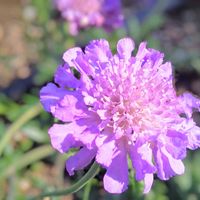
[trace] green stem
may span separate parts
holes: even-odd
[[[19,129],[26,123],[31,119],[38,115],[41,111],[41,105],[39,104],[37,104],[33,106],[28,110],[24,113],[23,114],[23,115],[19,117],[19,119],[14,122],[7,130],[4,134],[0,141],[0,157],[2,154],[4,149],[7,145],[10,140]]]
[[[89,200],[89,197],[92,185],[92,178],[87,184],[84,190],[83,199],[84,200]]]
[[[54,153],[55,152],[50,145],[44,145],[42,146],[41,146],[32,150],[25,154],[16,161],[9,167],[5,170],[6,171],[1,172],[1,178],[6,178],[14,174],[16,171],[21,169],[34,162],[50,155]]]
[[[33,200],[42,199],[43,197],[52,196],[61,196],[71,194],[76,192],[86,185],[87,183],[90,179],[91,179],[98,173],[100,169],[99,164],[98,165],[95,161],[87,173],[77,182],[73,185],[67,189],[58,191],[48,192],[41,194],[36,197],[31,198],[31,200]]]

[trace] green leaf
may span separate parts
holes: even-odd
[[[39,114],[40,114],[41,110],[41,106],[38,102],[38,104],[34,105],[19,117],[7,130],[1,138],[0,141],[0,155],[2,154],[4,149],[8,144],[10,140],[19,129],[30,120],[35,117]]]
[[[141,38],[143,39],[147,38],[148,34],[149,35],[155,30],[159,28],[163,25],[165,20],[164,16],[158,13],[159,14],[156,14],[150,15],[148,19],[142,24],[141,23],[141,28],[140,32],[141,34]]]
[[[38,147],[18,157],[18,159],[15,159],[15,161],[7,167],[0,172],[1,174],[0,178],[6,178],[10,176],[16,172],[16,171],[20,170],[30,164],[34,162],[50,155],[54,153],[55,152],[50,145],[44,145],[39,147]]]
[[[43,143],[47,141],[48,141],[48,136],[47,131],[48,130],[44,131],[40,129],[38,121],[34,121],[30,122],[23,127],[22,130],[25,135],[32,140],[39,143]]]

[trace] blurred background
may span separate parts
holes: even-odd
[[[23,200],[42,191],[49,191],[68,187],[82,177],[86,170],[77,172],[75,176],[69,177],[65,170],[65,160],[70,155],[59,155],[51,147],[47,132],[55,120],[39,106],[39,91],[42,86],[53,79],[53,74],[61,60],[62,54],[66,49],[76,46],[84,47],[90,40],[98,38],[106,38],[114,51],[116,43],[120,38],[127,36],[134,38],[137,47],[141,41],[147,40],[149,47],[158,49],[165,53],[165,59],[171,61],[174,67],[175,84],[178,95],[187,90],[200,97],[200,0],[123,0],[123,12],[125,19],[125,26],[107,34],[103,29],[94,27],[82,30],[76,37],[69,35],[68,24],[54,6],[51,0],[0,0],[0,189],[0,199],[11,200]],[[105,192],[102,185],[103,170],[92,182],[92,189],[87,197],[89,187],[86,187],[75,194],[64,197],[45,198],[45,199],[68,200],[94,199],[99,200],[129,200],[133,199],[158,200],[200,200],[200,149],[192,152],[188,151],[188,156],[184,161],[186,168],[185,174],[165,182],[156,179],[150,193],[146,196],[140,195],[142,190],[142,184],[136,184],[132,180],[128,191],[120,195],[112,195]],[[200,126],[200,114],[195,111],[194,116],[196,123]]]

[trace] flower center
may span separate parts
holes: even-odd
[[[139,78],[142,76],[136,76],[136,78],[130,78],[131,74],[125,73],[122,75],[120,70],[120,74],[114,74],[110,71],[102,71],[101,75],[96,75],[95,80],[97,84],[95,85],[96,89],[94,95],[98,103],[94,109],[96,110],[102,120],[102,129],[106,127],[110,127],[113,129],[113,133],[116,133],[124,137],[124,135],[134,137],[136,140],[138,136],[149,134],[154,134],[161,131],[165,129],[166,120],[173,119],[174,110],[171,110],[170,103],[165,103],[170,100],[165,96],[168,91],[166,87],[166,83],[160,81],[159,78],[152,79],[151,75],[149,80],[143,80]],[[157,81],[160,83],[159,88]],[[143,73],[142,69],[139,73]]]

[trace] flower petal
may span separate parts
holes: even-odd
[[[187,106],[191,108],[198,108],[196,109],[200,110],[200,100],[196,97],[190,93],[186,92],[182,95],[182,97],[184,101],[182,102],[186,102]]]
[[[171,154],[169,154],[164,148],[163,150],[163,154],[164,152],[167,157],[172,170],[177,174],[179,175],[183,174],[185,169],[183,163],[180,159],[178,160],[179,159],[174,159]]]
[[[120,40],[119,40],[117,44],[117,51],[119,55],[120,58],[123,59],[128,60],[131,56],[132,52],[134,49],[135,45],[132,39],[128,38],[124,38]]]
[[[83,131],[83,133],[78,136],[79,141],[81,141],[88,149],[92,149],[96,147],[95,142],[95,140],[99,131],[96,126],[92,126],[88,128]]]
[[[186,157],[186,149],[188,141],[187,136],[184,134],[173,130],[169,130],[167,133],[166,141],[166,145],[165,146],[167,151],[176,159],[182,159]]]
[[[178,99],[180,103],[182,106],[183,111],[189,119],[190,118],[192,117],[193,110],[191,109],[196,108],[199,112],[200,110],[200,100],[196,97],[191,94],[192,93],[185,92],[184,94],[178,97]]]
[[[157,165],[158,173],[158,177],[163,180],[167,180],[171,177],[177,174],[179,175],[184,173],[184,166],[181,160],[174,159],[167,151],[165,148],[166,147],[163,147],[156,151],[155,161]]]
[[[118,194],[123,192],[127,189],[128,185],[128,168],[127,161],[126,152],[122,150],[118,150],[112,160],[112,162],[108,168],[103,180],[105,190],[111,193],[113,193]]]
[[[50,137],[52,146],[61,153],[64,153],[68,151],[69,149],[78,145],[79,147],[80,143],[77,141],[76,140],[76,135],[81,133],[85,128],[86,127],[82,127],[78,126],[74,123],[69,123],[71,124],[64,124],[66,125],[59,124],[55,124],[50,128],[48,132]]]
[[[76,78],[75,78],[70,69],[68,65],[66,64],[63,66],[59,65],[61,66],[58,67],[54,77],[55,82],[61,87],[66,88],[64,87],[72,88],[76,88],[80,86],[81,82]]]
[[[196,149],[196,148],[200,147],[200,127],[196,126],[193,127],[193,128],[188,131],[188,145],[187,147],[192,150]]]
[[[98,40],[94,40],[88,44],[85,50],[86,55],[90,58],[93,63],[97,62],[97,61],[101,63],[102,62],[108,62],[112,55],[109,45],[108,41],[104,40],[105,39],[102,39]]]
[[[144,181],[144,194],[147,194],[150,190],[152,186],[154,178],[153,180],[153,174],[145,174]]]
[[[147,47],[146,49],[147,42],[143,42],[141,43],[140,43],[137,54],[136,53],[136,58],[138,58],[138,60],[142,60],[144,57],[148,52]]]
[[[167,79],[172,79],[172,66],[170,62],[167,62],[161,65],[160,66],[158,69],[159,70],[159,74],[163,77]]]
[[[76,56],[80,53],[83,53],[81,49],[82,48],[77,47],[73,47],[75,48],[72,48],[66,51],[63,55],[63,59],[70,67],[74,67],[74,60],[78,57]]]
[[[70,176],[73,175],[74,175],[74,171],[76,170],[80,170],[84,168],[88,165],[89,165],[93,158],[95,157],[96,151],[95,149],[91,150],[88,149],[84,147],[82,148],[74,155],[69,158],[66,163],[66,168]]]
[[[88,59],[86,55],[82,53],[79,53],[79,56],[75,59],[74,63],[74,67],[81,73],[81,79],[85,78],[84,79],[83,81],[90,80],[90,77],[89,79],[88,75],[93,76],[94,74],[94,67],[95,66],[91,65],[92,64],[88,62]]]
[[[65,122],[67,122],[75,120],[77,118],[86,116],[87,108],[83,102],[81,101],[82,99],[80,94],[74,91],[68,91],[66,95],[59,101],[58,101],[56,105],[51,108],[51,113],[57,118]]]
[[[51,83],[50,82],[47,86],[43,87],[41,91],[40,92],[40,99],[42,104],[47,111],[52,113],[55,117],[65,122],[73,121],[76,117],[85,116],[85,112],[87,111],[87,108],[82,100],[81,94],[76,91],[71,91],[61,88],[59,88],[55,85]]]
[[[116,147],[115,140],[111,139],[112,140],[105,140],[103,144],[99,147],[97,152],[96,159],[97,162],[105,167],[109,167],[112,161],[114,154],[116,150]]]
[[[150,174],[155,172],[156,170],[155,166],[153,164],[153,156],[151,148],[150,148],[148,143],[145,143],[143,144],[137,141],[135,145],[130,147],[130,149],[129,153],[132,163],[134,170],[135,168],[135,172],[136,180],[139,181],[140,181],[144,179],[146,174]]]
[[[51,112],[51,108],[56,105],[59,100],[63,98],[66,94],[66,90],[59,88],[54,84],[52,83],[50,83],[48,84],[40,90],[40,100],[44,108],[47,112]]]

